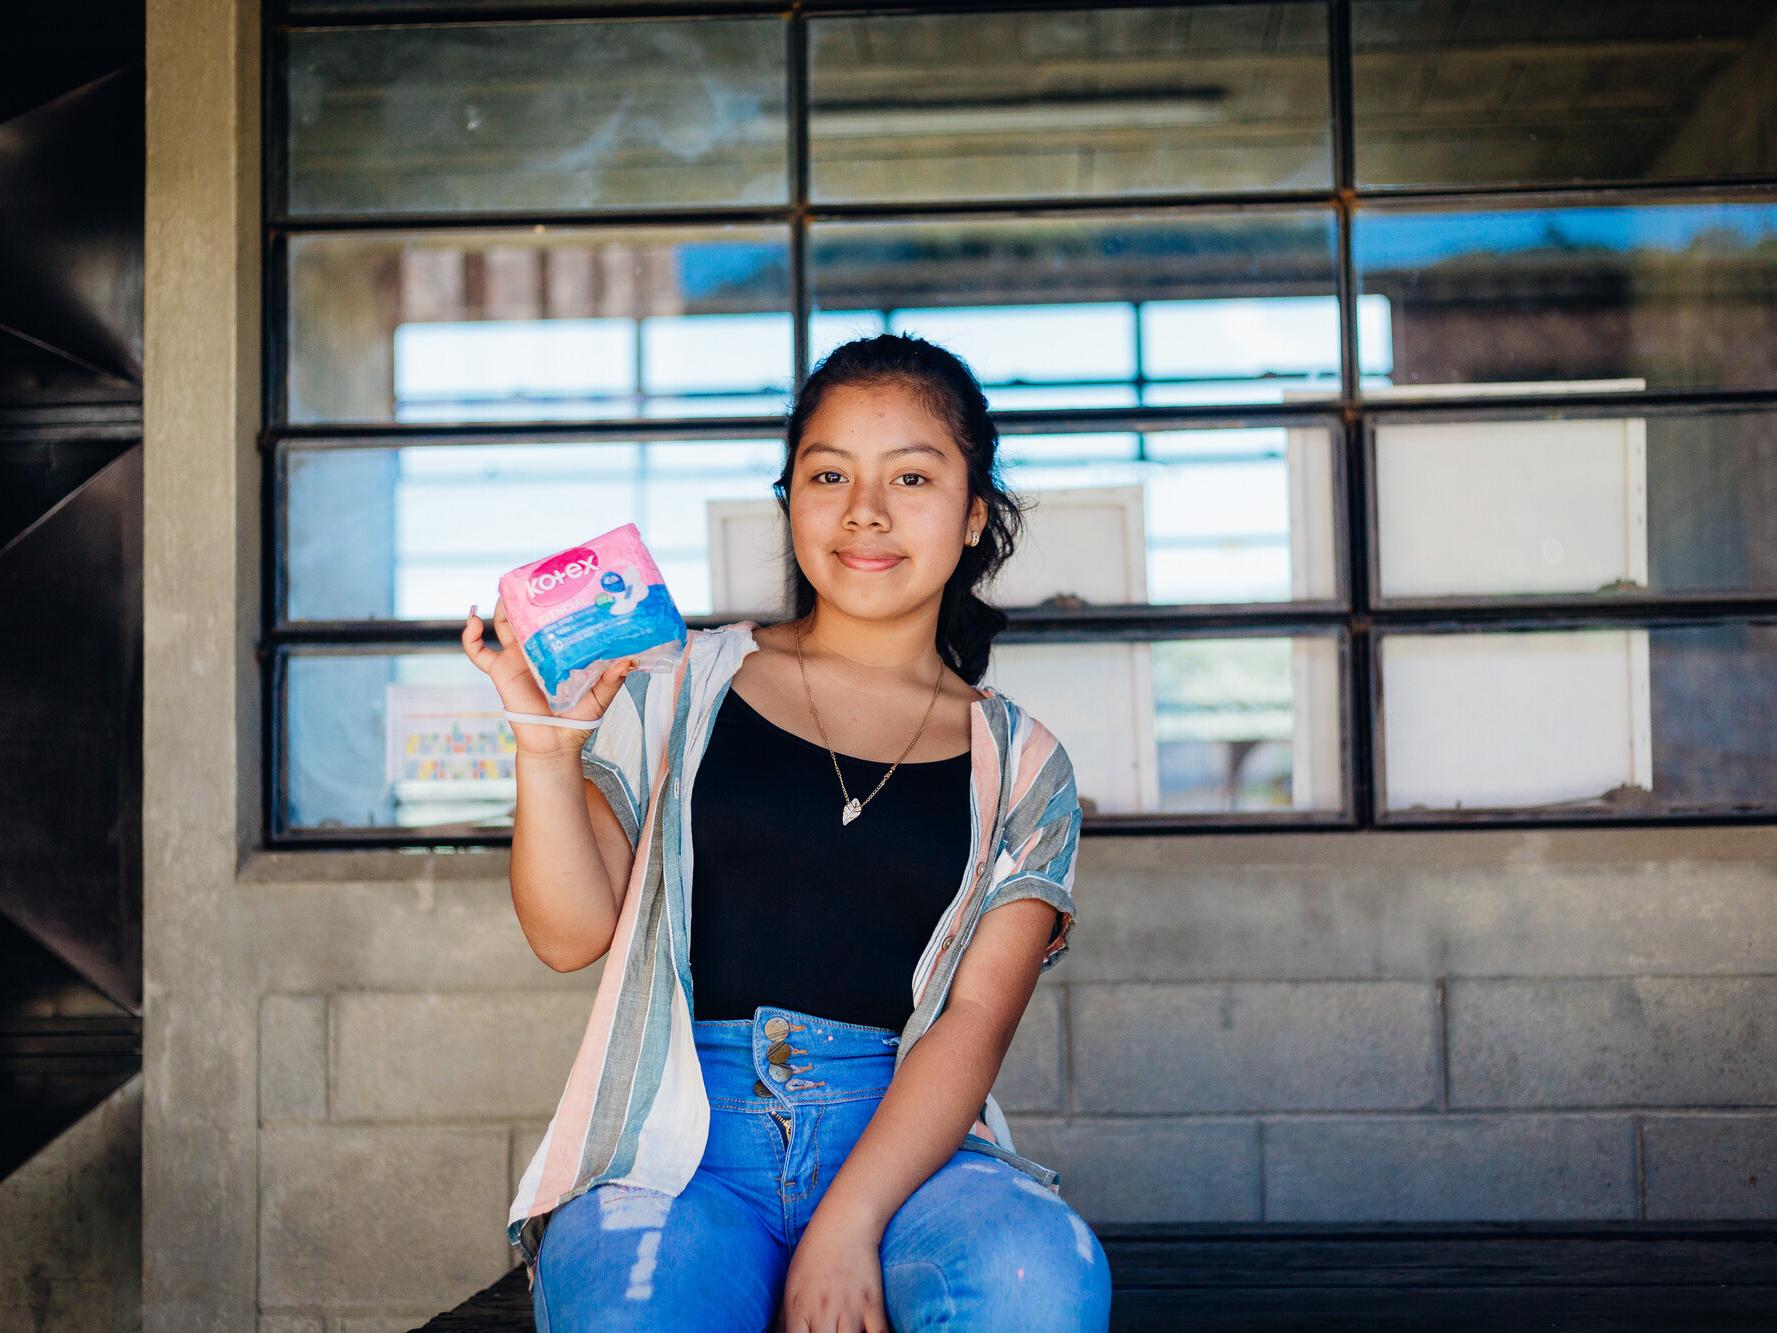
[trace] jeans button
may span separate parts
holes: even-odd
[[[772,1096],[770,1088],[762,1081],[756,1079],[753,1088],[754,1093],[761,1097],[768,1097]]]
[[[782,1083],[789,1079],[790,1073],[786,1066],[781,1064],[773,1064],[768,1067],[768,1074],[774,1082]]]
[[[790,1030],[789,1020],[781,1016],[773,1016],[767,1020],[764,1026],[764,1032],[767,1039],[775,1043],[783,1040]]]
[[[791,1053],[791,1049],[786,1042],[779,1041],[767,1051],[767,1060],[773,1064],[786,1064]]]

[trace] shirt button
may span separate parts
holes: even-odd
[[[949,948],[954,941],[955,935],[945,936],[941,944],[941,950]]]

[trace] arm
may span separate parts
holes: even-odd
[[[609,952],[650,802],[650,753],[647,712],[653,675],[634,672],[624,675],[611,691],[606,678],[594,690],[595,698],[604,699],[598,728],[575,753],[548,763],[519,762],[519,797],[514,831],[512,880],[515,905],[533,951],[553,968],[564,972],[586,967]]]
[[[510,863],[511,890],[516,914],[533,952],[554,970],[565,972],[588,966],[609,951],[633,857],[625,833],[597,788],[582,776],[580,754],[571,750],[547,755],[519,752],[516,757],[517,795]]]
[[[939,1015],[904,1056],[887,1092],[811,1218],[786,1275],[783,1309],[785,1333],[833,1327],[886,1333],[879,1246],[887,1225],[909,1196],[956,1152],[980,1112],[1040,975],[1065,954],[1074,919],[1075,860],[1082,817],[1071,761],[1052,733],[1031,718],[1013,789],[1023,794],[1003,820],[993,882],[956,968]]]
[[[783,1308],[786,1333],[828,1325],[837,1314],[839,1328],[888,1329],[881,1293],[880,1243],[888,1223],[911,1193],[954,1155],[980,1112],[1038,980],[1056,911],[1040,898],[1014,900],[983,914],[954,977],[943,1011],[905,1057],[871,1120],[834,1179],[806,1229],[786,1277]]]
[[[888,1222],[910,1194],[957,1151],[989,1094],[1036,985],[1043,953],[1054,923],[1054,910],[1040,899],[1023,899],[983,914],[953,981],[943,1011],[906,1057],[865,1131],[833,1181],[815,1216],[825,1212],[879,1239]]]

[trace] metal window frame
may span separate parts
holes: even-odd
[[[1342,798],[1338,812],[1098,815],[1084,820],[1083,832],[1096,835],[1693,825],[1777,824],[1777,808],[1602,815],[1490,809],[1405,816],[1378,808],[1385,720],[1376,660],[1379,637],[1390,633],[1714,623],[1761,623],[1777,616],[1777,598],[1758,594],[1652,595],[1602,603],[1581,598],[1380,599],[1376,527],[1374,435],[1378,421],[1619,412],[1668,413],[1754,408],[1777,411],[1777,388],[1364,401],[1359,391],[1355,214],[1417,208],[1777,200],[1777,176],[1431,187],[1356,187],[1350,0],[1318,0],[1326,15],[1331,161],[1330,188],[1098,197],[1031,197],[885,204],[808,202],[808,22],[822,17],[1078,10],[1082,0],[790,0],[688,0],[677,5],[538,4],[493,10],[467,5],[361,7],[348,14],[291,17],[286,3],[271,7],[262,30],[264,158],[263,182],[262,535],[262,834],[267,848],[508,846],[511,835],[484,831],[308,830],[283,827],[288,778],[285,728],[289,659],[314,652],[447,651],[461,631],[455,621],[286,621],[285,466],[289,450],[402,445],[637,441],[781,435],[781,416],[474,424],[365,423],[291,424],[288,419],[288,251],[291,236],[317,233],[740,223],[788,226],[795,384],[805,382],[810,362],[808,232],[813,222],[1192,214],[1326,210],[1334,216],[1340,374],[1338,395],[1283,407],[1241,404],[1001,412],[994,418],[1002,434],[1109,430],[1142,431],[1318,424],[1333,432],[1337,596],[1329,603],[1162,605],[1008,608],[1007,644],[1253,636],[1334,635],[1339,643]],[[789,201],[765,208],[684,208],[524,213],[289,216],[286,57],[292,32],[360,28],[732,19],[748,17],[785,20]],[[1093,8],[1162,8],[1150,0],[1110,0]],[[687,617],[696,628],[726,623],[730,617]]]

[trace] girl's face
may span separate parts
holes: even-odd
[[[872,620],[908,613],[937,600],[959,560],[969,533],[985,525],[987,502],[969,495],[965,458],[945,425],[930,414],[909,389],[893,383],[872,387],[845,386],[830,390],[806,425],[790,478],[789,503],[792,539],[797,561],[821,597],[849,615]]]

